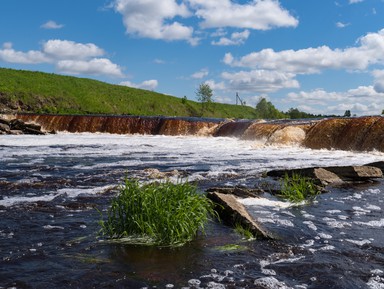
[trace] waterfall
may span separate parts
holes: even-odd
[[[19,114],[15,117],[26,122],[33,122],[39,124],[47,131],[92,132],[119,134],[184,135],[210,135],[216,137],[234,137],[246,140],[257,141],[265,145],[300,145],[314,149],[332,149],[366,151],[378,150],[384,152],[384,118],[380,116],[371,116],[352,118],[333,118],[318,120],[284,121],[234,120],[170,117],[127,116],[85,115],[51,115],[29,114]]]

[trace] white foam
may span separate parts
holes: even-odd
[[[363,222],[355,221],[354,223],[358,225],[360,225],[372,227],[379,228],[384,227],[384,219],[379,219],[381,220],[375,220],[367,222]]]
[[[345,241],[355,244],[359,246],[364,246],[362,245],[370,244],[371,242],[371,241],[366,239],[364,240],[357,240],[345,239]]]
[[[105,191],[116,186],[107,186],[91,188],[68,188],[60,189],[55,192],[51,192],[43,195],[37,196],[20,196],[4,197],[0,202],[0,206],[10,207],[18,204],[27,203],[34,203],[42,201],[46,202],[50,202],[56,198],[64,195],[70,198],[75,198],[81,195],[92,195],[100,193]]]
[[[290,287],[285,284],[285,283],[278,280],[274,277],[265,277],[257,279],[254,281],[254,285],[259,286],[262,288],[269,289],[293,289],[293,287]]]
[[[238,201],[244,205],[249,206],[259,206],[264,207],[283,208],[288,208],[294,206],[295,204],[293,203],[281,201],[273,200],[265,198],[245,198],[243,199],[239,199]]]

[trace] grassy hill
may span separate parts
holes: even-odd
[[[41,113],[70,114],[113,114],[178,116],[198,116],[222,118],[255,118],[255,109],[251,107],[216,103],[211,104],[209,108],[202,112],[200,103],[150,91],[105,83],[95,80],[38,72],[0,68],[0,112],[12,112],[10,111]]]

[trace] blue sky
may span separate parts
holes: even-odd
[[[30,70],[92,78],[110,83],[142,88],[189,99],[196,100],[196,88],[205,81],[213,88],[215,101],[234,104],[236,93],[249,105],[254,106],[262,96],[267,98],[279,109],[285,111],[292,107],[314,114],[343,114],[347,109],[357,115],[380,114],[384,108],[384,0],[194,0],[0,0],[0,67]]]

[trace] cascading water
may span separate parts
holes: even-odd
[[[181,135],[206,135],[232,137],[257,141],[263,144],[295,144],[314,149],[335,149],[361,151],[370,151],[375,150],[384,151],[384,118],[380,116],[352,118],[333,118],[320,120],[284,121],[277,121],[269,122],[245,120],[237,121],[231,121],[220,119],[179,118],[159,117],[119,116],[95,116],[73,115],[52,115],[20,114],[15,117],[27,122],[34,122],[42,125],[45,130],[50,131],[85,132],[95,132],[119,134]]]
[[[336,288],[384,288],[384,253],[383,241],[384,213],[384,181],[350,187],[330,188],[330,192],[319,196],[314,203],[297,206],[284,202],[269,194],[268,189],[258,200],[246,199],[242,201],[252,216],[281,238],[274,241],[259,240],[245,241],[231,229],[217,222],[210,223],[206,236],[200,235],[188,245],[178,248],[152,248],[102,241],[98,236],[100,214],[96,209],[105,211],[116,192],[115,186],[120,184],[126,176],[152,181],[159,176],[150,174],[154,171],[164,173],[172,179],[184,178],[196,182],[202,191],[210,187],[225,186],[240,186],[253,187],[265,184],[264,172],[273,169],[319,166],[358,165],[383,160],[384,154],[376,149],[381,140],[379,131],[381,118],[339,119],[333,131],[329,120],[306,123],[281,123],[227,122],[153,118],[126,120],[122,117],[95,117],[91,120],[41,115],[39,122],[48,130],[58,130],[59,134],[38,136],[26,135],[1,135],[0,141],[0,288],[154,288],[225,288]],[[308,142],[308,137],[318,131],[326,142],[328,134],[353,136],[346,133],[347,129],[354,130],[360,144],[357,148],[370,147],[377,151],[321,150],[306,148],[296,144]],[[65,133],[59,132],[85,129],[106,132],[111,125],[131,131],[119,134]],[[264,145],[254,144],[256,127],[263,131]],[[233,137],[236,133],[237,124],[241,127],[242,133]],[[38,122],[38,115],[28,118]],[[327,128],[323,133],[320,129],[321,124]],[[203,131],[209,135],[196,137]],[[332,146],[342,142],[341,136]]]

